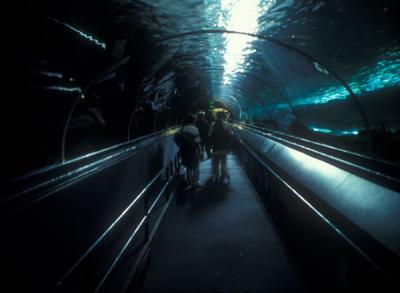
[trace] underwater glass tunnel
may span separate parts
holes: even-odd
[[[227,164],[235,171],[230,185],[237,194],[258,193],[282,231],[290,231],[290,239],[309,238],[323,254],[335,246],[324,276],[333,275],[335,280],[321,278],[320,283],[335,284],[337,290],[362,288],[363,276],[377,276],[375,269],[393,281],[400,276],[398,261],[400,253],[399,223],[400,207],[400,35],[398,1],[328,0],[42,0],[21,0],[4,2],[0,14],[1,29],[2,153],[5,163],[1,169],[0,226],[7,241],[0,249],[14,277],[23,276],[28,290],[50,292],[54,286],[67,283],[62,292],[108,292],[128,292],[130,283],[120,290],[113,285],[125,283],[112,273],[135,235],[150,219],[156,203],[146,210],[137,227],[120,254],[116,253],[132,223],[120,223],[144,194],[160,191],[157,201],[166,193],[168,204],[181,171],[177,148],[172,137],[189,113],[206,112],[208,118],[216,111],[225,111],[233,128],[235,146]],[[301,237],[291,227],[301,223],[312,228]],[[153,235],[146,225],[146,241],[150,243]],[[312,232],[320,229],[322,237],[315,241]],[[382,288],[380,278],[370,277],[376,286]],[[218,216],[230,220],[229,212]],[[202,289],[218,291],[219,286]],[[287,194],[293,195],[298,202],[292,201]],[[43,266],[35,267],[43,258]],[[145,252],[138,259],[147,259]]]
[[[20,175],[35,169],[77,157],[180,122],[184,113],[209,108],[210,102],[222,105],[231,111],[235,120],[242,121],[390,161],[399,161],[399,83],[400,51],[394,1],[281,1],[266,0],[142,1],[87,1],[39,2],[23,1],[4,9],[2,53],[4,67],[2,81],[3,92],[7,92],[6,105],[8,142],[5,147],[8,151],[26,155],[8,174]],[[18,10],[18,20],[9,15]]]

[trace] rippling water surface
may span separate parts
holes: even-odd
[[[374,1],[338,0],[334,1],[306,0],[188,0],[177,1],[158,0],[139,0],[133,4],[132,14],[139,18],[149,30],[149,35],[154,39],[161,39],[167,36],[193,31],[215,29],[230,30],[272,37],[300,49],[334,70],[346,80],[356,94],[361,95],[386,88],[399,86],[400,48],[393,1]],[[330,75],[322,65],[270,42],[247,36],[235,34],[204,34],[173,39],[163,43],[173,55],[165,59],[165,63],[175,56],[179,56],[179,67],[202,76],[210,83],[211,96],[238,107],[281,108],[289,100],[292,106],[316,105],[349,99],[348,91]]]

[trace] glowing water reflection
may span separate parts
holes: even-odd
[[[251,33],[256,33],[258,30],[258,18],[260,14],[259,7],[259,0],[221,0],[221,11],[218,20],[218,26],[226,28],[226,29]],[[253,53],[251,46],[251,40],[248,36],[225,34],[224,68],[223,81],[225,85],[230,83],[232,76],[239,71],[244,69],[244,64],[247,56]]]
[[[259,24],[258,20],[261,15],[266,13],[275,0],[264,1],[260,0],[221,0],[221,8],[218,14],[218,27],[225,28],[225,29],[249,33],[257,33],[259,30]],[[223,85],[230,85],[236,74],[243,73],[249,65],[246,61],[248,57],[255,52],[254,48],[252,46],[253,39],[247,36],[243,35],[224,34],[224,47],[223,58],[224,62]],[[222,94],[222,98],[229,93]]]
[[[315,132],[317,132],[325,134],[330,134],[338,136],[342,136],[357,135],[359,134],[359,131],[357,129],[343,130],[334,130],[325,128],[311,127],[309,128]]]
[[[367,93],[387,87],[400,86],[400,77],[399,73],[400,69],[400,48],[396,47],[378,57],[375,63],[371,66],[362,66],[349,80],[349,84],[353,91],[357,94]],[[322,88],[313,94],[300,100],[294,102],[293,105],[302,105],[321,104],[336,100],[345,100],[349,95],[348,91],[342,86],[331,86],[329,87]]]
[[[326,133],[326,134],[331,133],[332,133],[332,130],[328,129],[313,127],[310,128],[315,132]]]
[[[58,20],[54,18],[49,17],[47,18],[68,28],[69,29],[77,33],[84,38],[87,39],[97,45],[104,49],[106,49],[106,44],[102,42],[90,35],[81,31],[74,27],[68,24]]]
[[[82,91],[83,90],[79,87],[73,87],[55,86],[48,86],[46,87],[40,87],[40,89],[47,90],[59,91],[64,92],[76,92],[81,93]]]
[[[63,74],[55,72],[51,72],[38,70],[36,71],[31,71],[34,73],[42,75],[49,77],[53,77],[56,78],[61,79],[63,78]]]

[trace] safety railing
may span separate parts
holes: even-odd
[[[135,154],[163,137],[171,135],[180,127],[175,126],[168,129],[154,133],[98,151],[76,158],[61,164],[51,166],[32,172],[14,180],[5,186],[2,186],[2,195],[0,199],[0,211],[2,216],[17,212],[38,202],[50,195],[54,190],[58,190],[64,186],[77,183],[79,180],[92,175]]]
[[[170,204],[173,197],[171,195],[174,181],[179,173],[179,159],[175,156],[175,161],[169,163],[169,165],[157,173],[115,220],[74,264],[64,275],[57,284],[57,290],[63,291],[65,285],[68,289],[68,282],[74,273],[78,273],[80,267],[84,262],[102,243],[123,220],[131,214],[131,213],[140,203],[144,205],[144,212],[139,216],[139,220],[136,222],[132,232],[99,281],[94,288],[93,292],[101,292],[104,288],[105,284],[124,256],[135,241],[142,243],[139,254],[136,258],[130,260],[133,264],[125,281],[122,287],[122,291],[127,290],[134,278],[150,244]],[[154,200],[150,200],[150,191],[159,179],[166,181],[158,192]],[[153,227],[150,227],[150,218],[159,207],[162,197],[165,197],[165,201]],[[141,231],[145,232],[141,240],[139,237]],[[80,288],[71,288],[69,289],[80,290]]]
[[[395,163],[377,159],[364,155],[306,139],[281,132],[258,126],[235,121],[235,125],[249,129],[269,139],[271,139],[288,146],[318,158],[340,166],[360,175],[396,190],[400,190],[400,166]]]
[[[175,127],[91,154],[57,166],[36,172],[16,181],[22,185],[18,192],[10,193],[0,201],[0,225],[2,229],[3,240],[0,244],[1,267],[7,270],[4,283],[0,285],[0,291],[12,285],[17,291],[66,292],[121,292],[123,286],[128,288],[137,275],[150,244],[172,200],[180,169],[176,146],[172,137],[179,127]],[[17,282],[22,279],[30,280],[27,282]],[[20,267],[24,268],[22,273]]]
[[[303,178],[310,175],[298,173],[298,178],[292,178],[282,167],[269,162],[269,156],[274,156],[271,152],[274,148],[274,144],[263,145],[261,137],[253,146],[251,135],[266,137],[257,130],[248,128],[247,135],[235,130],[235,140],[234,149],[240,161],[278,226],[301,254],[306,258],[305,263],[309,264],[317,262],[319,258],[324,259],[324,263],[320,264],[321,268],[321,282],[327,282],[328,287],[347,288],[360,288],[377,285],[383,288],[392,288],[400,285],[395,280],[395,276],[399,274],[395,259],[397,255],[354,224],[353,219],[347,218],[332,206],[332,201],[328,205],[320,195],[314,193],[314,189],[328,194],[333,190],[325,190],[323,185],[316,181],[317,188],[308,186],[309,182],[297,182]],[[361,276],[366,277],[368,281],[360,279]],[[310,278],[316,278],[313,271]],[[284,155],[279,155],[279,158],[284,159]],[[299,173],[303,169],[299,168]]]

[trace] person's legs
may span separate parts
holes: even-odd
[[[201,186],[199,180],[200,173],[199,169],[199,165],[197,165],[193,170],[193,176],[191,185],[194,187],[198,187]]]
[[[199,144],[199,150],[201,151],[199,155],[198,153],[198,157],[200,161],[203,160],[204,156],[204,149],[203,144],[201,141]]]
[[[185,188],[185,190],[187,190],[191,188],[192,187],[193,177],[193,169],[188,167],[187,167],[186,171],[187,183],[186,181],[187,185]]]
[[[207,157],[207,159],[211,158],[211,147],[209,142],[207,141],[205,141],[205,145],[203,146],[205,146],[205,150]]]
[[[215,154],[213,154],[212,157],[212,175],[215,180],[218,177],[219,173],[219,155]]]
[[[229,179],[229,175],[227,169],[227,154],[222,154],[220,155],[221,167],[221,174],[224,180],[224,177],[228,179]]]

